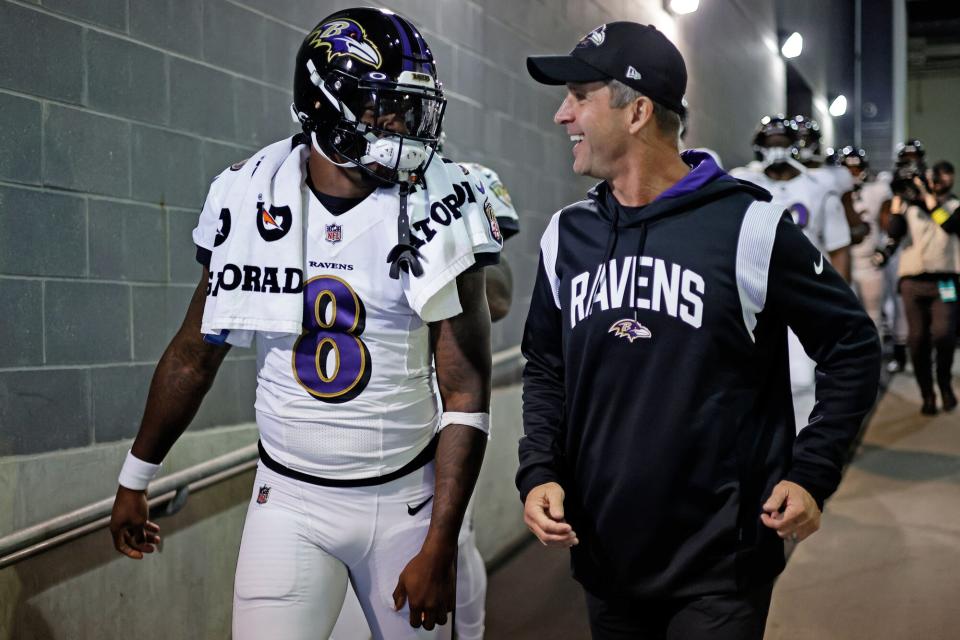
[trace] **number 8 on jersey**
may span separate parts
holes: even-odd
[[[364,332],[365,310],[362,302],[349,284],[336,276],[319,276],[309,280],[304,287],[304,331],[293,346],[293,372],[298,383],[315,398],[324,402],[341,403],[351,400],[361,393],[369,381],[372,367],[369,350],[359,336]]]

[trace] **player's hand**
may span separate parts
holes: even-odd
[[[393,595],[395,609],[399,611],[408,601],[410,625],[415,628],[422,626],[427,630],[432,630],[434,626],[446,624],[448,613],[453,611],[455,606],[456,573],[455,562],[457,550],[455,543],[451,549],[439,552],[434,552],[425,546],[406,566],[401,573]]]
[[[871,257],[871,262],[875,267],[880,268],[885,266],[888,260],[888,256],[885,252],[877,249]]]
[[[802,541],[817,531],[820,527],[821,512],[812,496],[802,487],[795,483],[785,480],[778,483],[774,488],[770,496],[764,504],[761,519],[762,523],[769,528],[776,530],[779,537],[796,542]]]
[[[136,491],[119,486],[113,507],[109,526],[115,547],[119,552],[133,559],[142,559],[144,553],[152,553],[160,542],[159,526],[155,523],[148,520],[149,510],[145,491]]]
[[[563,503],[565,494],[561,486],[555,482],[549,482],[535,487],[528,493],[524,507],[524,520],[526,525],[545,546],[558,546],[564,548],[568,548],[580,543],[570,524],[565,521]]]

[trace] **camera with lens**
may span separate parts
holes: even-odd
[[[910,202],[919,202],[922,198],[921,194],[914,180],[918,177],[926,186],[926,167],[922,162],[914,161],[909,161],[902,163],[898,163],[894,170],[894,174],[891,183],[891,189],[894,195],[900,196],[904,200]]]

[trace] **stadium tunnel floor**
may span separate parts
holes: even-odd
[[[837,492],[826,506],[819,533],[796,546],[775,588],[765,637],[769,640],[851,640],[951,639],[960,637],[960,419],[960,410],[929,417],[920,415],[919,391],[910,373],[893,375]],[[486,637],[492,640],[556,638],[575,640],[590,638],[582,591],[569,575],[568,553],[531,543],[491,573],[488,586]]]

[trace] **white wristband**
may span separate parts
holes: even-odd
[[[443,412],[441,417],[440,430],[451,424],[459,424],[473,427],[483,432],[489,437],[490,433],[490,413]]]
[[[161,464],[152,464],[141,460],[132,454],[129,450],[125,460],[118,479],[118,483],[125,488],[133,490],[141,491],[146,489],[150,481],[152,481],[160,470]]]

